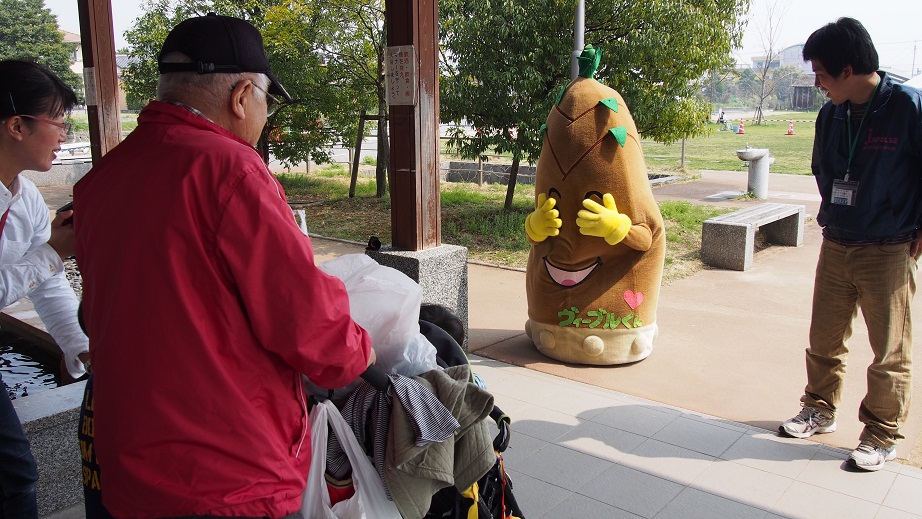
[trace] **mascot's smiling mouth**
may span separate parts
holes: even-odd
[[[602,262],[598,257],[590,266],[576,271],[563,269],[552,264],[546,255],[543,259],[548,273],[551,279],[557,284],[564,287],[574,287],[586,280],[595,269]]]

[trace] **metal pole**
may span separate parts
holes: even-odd
[[[914,47],[913,56],[912,67],[910,70],[910,78],[914,77],[916,74],[915,64],[917,45],[914,41]]]
[[[573,50],[571,53],[571,60],[570,64],[571,74],[571,80],[574,80],[579,74],[579,66],[578,59],[582,52],[584,47],[585,17],[585,7],[584,0],[579,0],[576,7],[574,21],[574,39]]]

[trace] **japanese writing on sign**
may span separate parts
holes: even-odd
[[[416,105],[416,65],[415,50],[412,45],[387,47],[386,58],[386,93],[388,105]]]

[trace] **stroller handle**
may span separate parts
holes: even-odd
[[[503,412],[500,408],[494,406],[489,416],[493,419],[496,424],[499,431],[493,442],[494,450],[501,453],[507,449],[511,435],[510,427],[511,421],[510,417]],[[387,375],[375,365],[371,365],[359,376],[377,390],[385,393],[390,388],[390,381]]]

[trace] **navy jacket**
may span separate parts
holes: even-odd
[[[824,236],[833,240],[856,241],[883,241],[908,234],[922,226],[922,102],[919,90],[896,84],[884,72],[878,72],[881,76],[880,89],[873,100],[861,131],[852,164],[849,179],[860,182],[854,207],[831,204],[833,181],[845,177],[849,148],[846,121],[849,102],[837,106],[827,101],[818,114],[812,162],[812,167],[822,199],[817,221],[823,228]],[[852,132],[859,126],[853,123]]]

